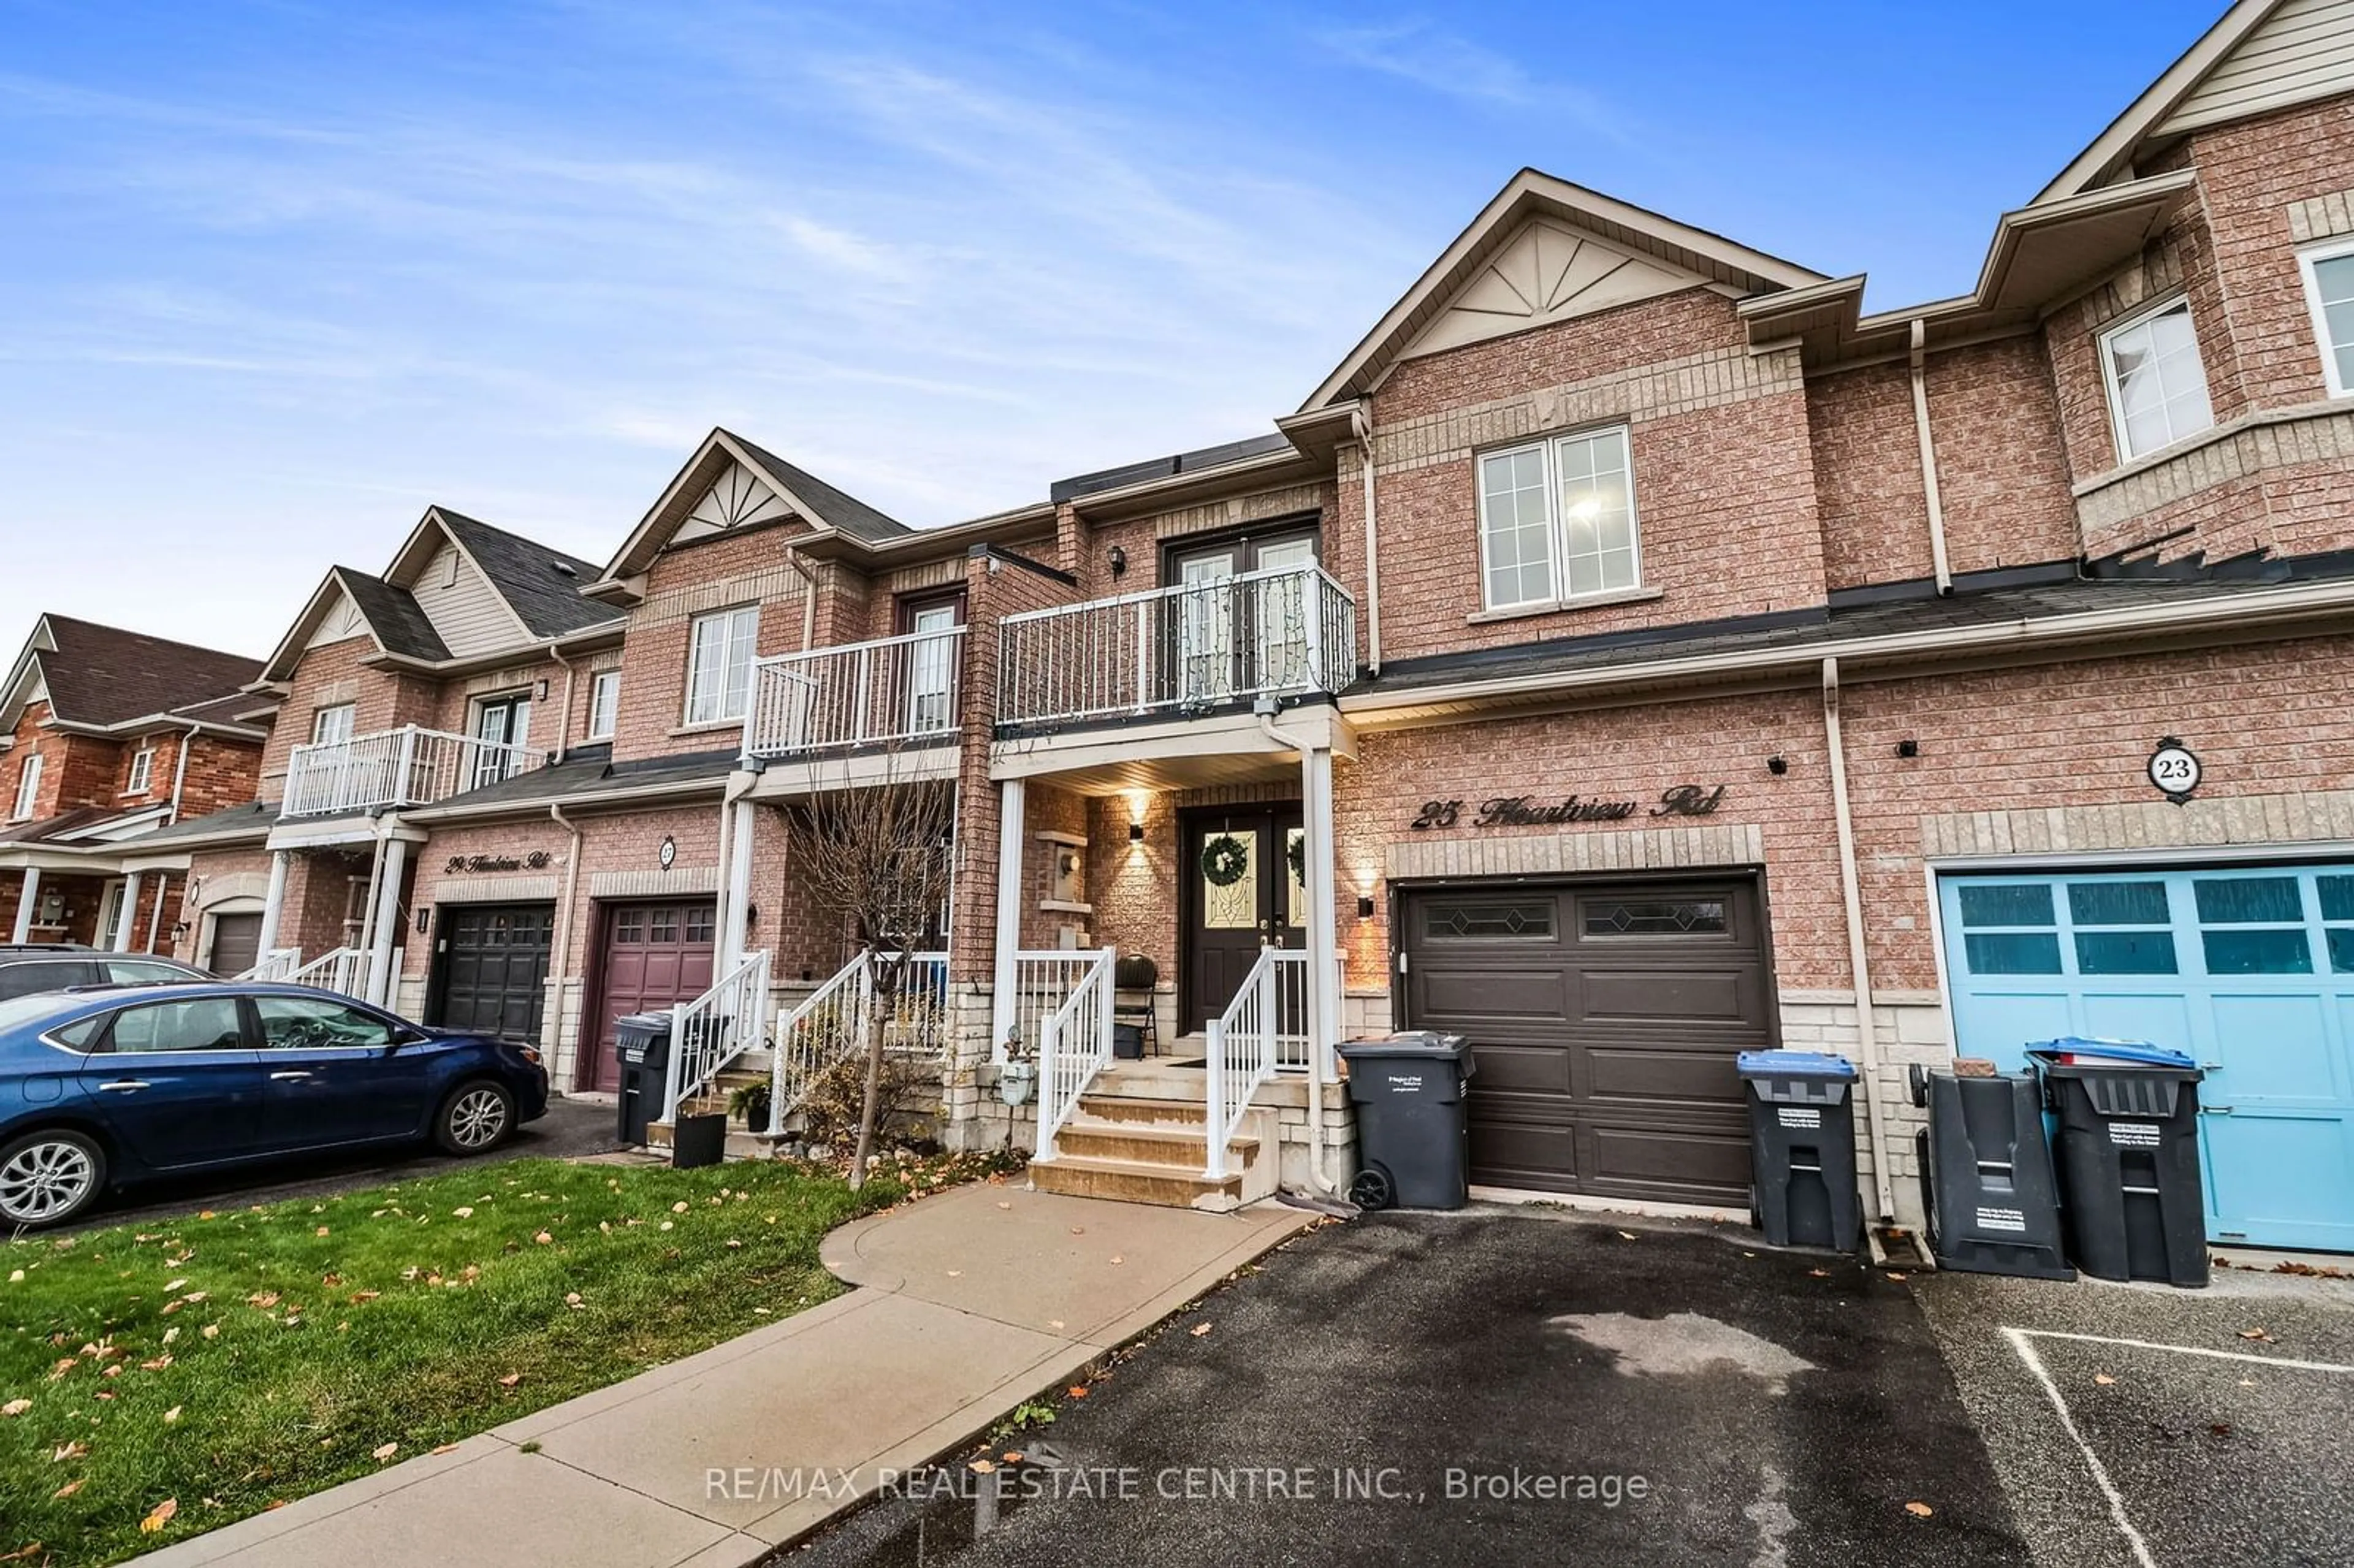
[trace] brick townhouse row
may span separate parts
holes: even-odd
[[[1781,1043],[1843,1052],[1861,1067],[1859,1157],[1868,1213],[1919,1219],[1909,1068],[2071,1033],[2154,1038],[2207,1065],[2211,1233],[2288,1246],[2354,1245],[2354,3],[2252,0],[2235,6],[2043,190],[1996,220],[1976,287],[1957,299],[1867,312],[1861,276],[1829,276],[1542,173],[1514,176],[1298,408],[1257,438],[1055,482],[1034,505],[914,531],[729,430],[714,431],[602,567],[435,508],[380,574],[332,573],[245,691],[275,702],[253,801],[146,834],[146,853],[179,856],[181,954],[308,966],[419,1016],[536,1038],[567,1088],[611,1088],[615,1018],[682,1002],[725,1024],[682,1088],[767,1062],[855,971],[855,935],[797,885],[787,818],[815,792],[936,779],[955,788],[954,893],[919,961],[951,1140],[1032,1143],[1043,1183],[1215,1206],[1271,1187],[1346,1184],[1355,1149],[1330,1047],[1365,1030],[1431,1026],[1472,1037],[1474,1181],[1522,1192],[1739,1208],[1749,1161],[1733,1053]],[[1106,1066],[1118,1026],[1134,1022],[1155,1054]],[[768,980],[756,1004],[709,994],[739,972]]]

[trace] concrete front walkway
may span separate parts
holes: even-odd
[[[843,1227],[823,1243],[826,1266],[858,1289],[696,1355],[472,1437],[444,1454],[418,1458],[137,1560],[162,1568],[204,1563],[263,1568],[424,1563],[526,1568],[738,1568],[811,1528],[876,1486],[877,1472],[912,1468],[984,1433],[1020,1401],[1070,1381],[1099,1357],[1306,1225],[1313,1216],[1271,1204],[1222,1215],[1063,1197],[981,1183]]]

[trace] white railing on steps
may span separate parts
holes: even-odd
[[[1071,1116],[1083,1092],[1112,1058],[1115,948],[1108,946],[1088,955],[1091,962],[1058,1008],[1045,1017],[1040,1028],[1038,1048],[1036,1159],[1052,1160],[1055,1135]]]
[[[302,966],[302,954],[299,947],[274,949],[263,956],[257,964],[229,978],[234,982],[276,983],[284,981]]]
[[[353,947],[339,948],[293,968],[276,978],[281,983],[306,986],[332,991],[357,1000],[365,1000],[369,993],[372,972],[371,954],[367,949]]]
[[[1010,1008],[1009,1037],[1024,1051],[1034,1052],[1042,1038],[1044,1022],[1061,1009],[1076,987],[1082,983],[1100,955],[1096,949],[1042,949],[1019,951],[1015,958],[1013,994]],[[1002,1038],[993,1044],[1002,1052],[1009,1041]]]
[[[674,1005],[662,1120],[674,1123],[680,1104],[705,1092],[732,1061],[764,1044],[769,998],[769,953],[763,948],[750,954],[698,998]]]
[[[1308,997],[1309,955],[1304,949],[1265,948],[1223,1013],[1206,1025],[1206,1178],[1220,1181],[1231,1171],[1231,1145],[1258,1088],[1274,1075],[1285,1054],[1295,1054],[1305,1066],[1310,1034]]]

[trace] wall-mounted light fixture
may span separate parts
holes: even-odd
[[[758,906],[755,904],[748,904],[745,912],[745,923],[748,929],[757,927],[759,917]]]
[[[1778,754],[1767,758],[1766,766],[1770,773],[1778,777],[1787,774],[1789,765],[1786,758]]]
[[[536,695],[538,700],[544,702],[549,697],[550,684],[547,679],[542,677],[537,683]]]
[[[1108,561],[1112,577],[1117,579],[1124,575],[1128,567],[1128,556],[1123,546],[1115,544],[1108,549]]]
[[[1375,901],[1370,895],[1360,895],[1356,901],[1356,908],[1357,917],[1361,920],[1370,919],[1373,916],[1375,909]]]
[[[1134,821],[1129,824],[1128,833],[1129,841],[1133,844],[1141,844],[1146,837],[1144,824],[1140,821]]]
[[[1917,758],[1920,754],[1920,746],[1916,738],[1905,737],[1898,742],[1895,748],[1896,756],[1906,758]]]
[[[421,906],[416,910],[415,920],[415,928],[418,934],[422,935],[427,934],[430,928],[432,910],[430,906]]]

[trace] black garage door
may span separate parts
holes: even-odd
[[[554,906],[547,904],[482,906],[446,905],[439,911],[434,998],[427,1021],[434,1025],[533,1043],[538,1042],[552,942]]]
[[[1471,1180],[1500,1186],[1722,1205],[1746,1204],[1750,1179],[1747,1124],[1734,1054],[1770,1045],[1771,989],[1760,900],[1754,881],[1721,880],[1429,889],[1408,895],[1403,907],[1408,1022],[1469,1035],[1477,1061],[1469,1104]]]

